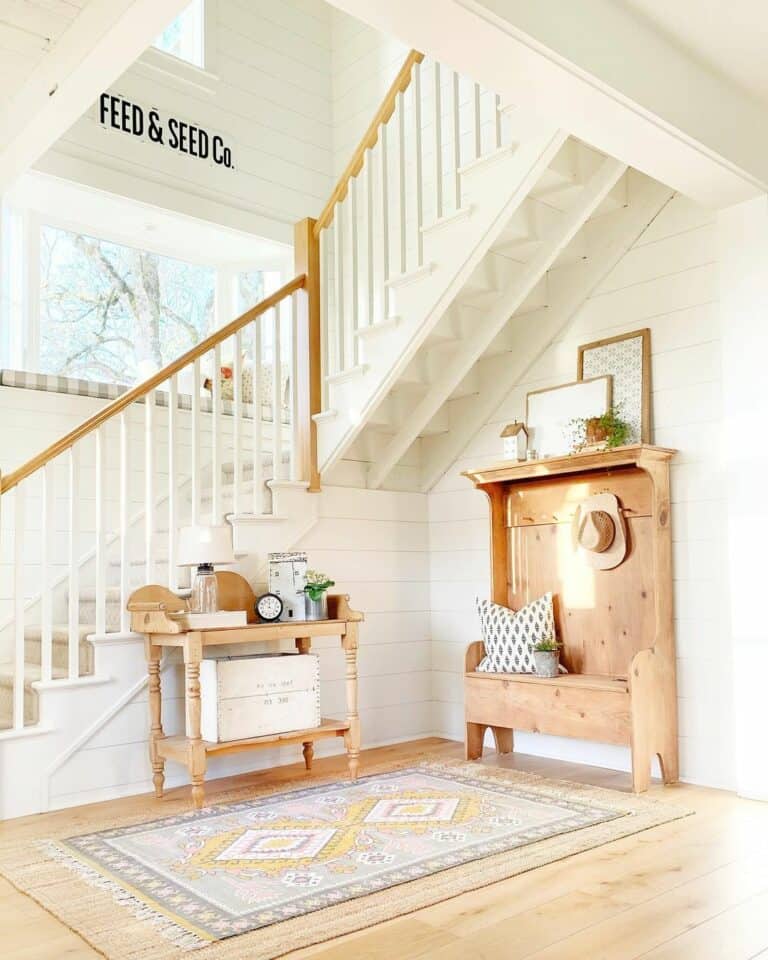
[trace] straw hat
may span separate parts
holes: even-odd
[[[611,569],[619,565],[626,557],[627,541],[625,523],[617,497],[609,492],[590,496],[578,506],[574,520],[574,537],[577,550],[587,563],[597,569]]]

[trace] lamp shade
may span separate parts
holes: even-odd
[[[181,566],[197,566],[203,564],[230,564],[235,562],[232,544],[232,534],[231,527],[227,524],[221,525],[197,525],[181,527],[179,531],[177,564]]]

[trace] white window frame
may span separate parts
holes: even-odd
[[[133,68],[156,78],[160,74],[182,88],[194,87],[199,91],[212,96],[218,88],[219,78],[216,72],[217,56],[217,0],[203,0],[203,66],[199,67],[187,61],[152,46],[148,47],[135,62]]]
[[[43,216],[31,209],[12,209],[3,211],[4,216],[13,219],[16,235],[12,244],[2,250],[4,304],[2,314],[8,323],[0,343],[0,367],[39,372],[40,354],[40,274],[41,231],[45,227],[76,233],[84,233],[97,239],[123,246],[136,247],[135,241],[120,235],[118,231],[96,230],[63,217]],[[237,300],[237,277],[239,273],[258,270],[275,275],[265,296],[288,281],[290,269],[284,260],[260,265],[252,262],[212,263],[201,257],[184,256],[182,261],[211,269],[215,271],[214,330],[237,318],[240,312]],[[141,248],[158,256],[179,259],[175,251],[160,244],[145,243]]]

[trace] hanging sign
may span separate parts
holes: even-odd
[[[158,144],[180,153],[203,160],[228,169],[234,169],[231,147],[227,145],[221,135],[173,116],[163,117],[160,111],[154,108],[148,110],[120,96],[104,92],[99,99],[99,121],[105,128],[117,130],[143,140]]]

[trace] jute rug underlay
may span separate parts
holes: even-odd
[[[601,812],[609,819],[477,859],[288,919],[236,936],[206,944],[180,930],[171,915],[145,904],[136,892],[66,857],[67,837],[154,821],[171,811],[158,811],[150,800],[145,811],[115,822],[115,815],[94,813],[78,831],[70,823],[59,827],[58,833],[42,825],[40,836],[19,844],[9,839],[0,845],[0,874],[76,932],[110,960],[180,960],[191,951],[202,960],[272,960],[291,951],[319,943],[399,917],[441,901],[688,815],[688,811],[676,805],[587,785],[547,780],[531,774],[450,760],[420,762],[413,761],[366,766],[366,776],[413,768],[438,776],[477,777],[496,790],[505,786],[541,798],[542,802],[571,804]],[[287,796],[310,787],[337,784],[343,779],[336,775],[265,787],[247,786],[215,797],[216,805],[281,794]]]

